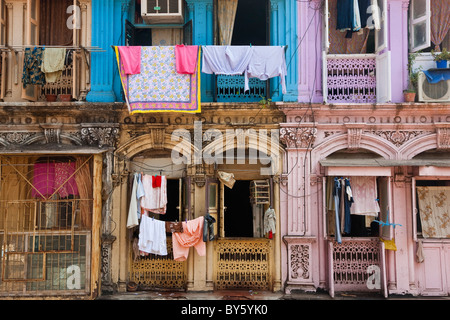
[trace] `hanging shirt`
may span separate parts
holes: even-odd
[[[175,47],[176,69],[177,73],[186,74],[194,74],[196,70],[198,58],[198,46],[194,46],[176,45]]]
[[[357,176],[351,177],[352,183],[352,195],[355,200],[351,207],[350,214],[363,215],[367,215],[377,217],[380,210],[378,201],[376,177],[364,176]]]
[[[202,72],[209,74],[236,75],[242,75],[246,70],[252,56],[252,47],[248,46],[203,46],[202,49],[203,53],[202,58]]]
[[[41,195],[45,197],[49,196],[54,193],[55,172],[54,163],[35,163],[33,170],[33,180],[32,197],[41,197]]]
[[[148,253],[160,255],[167,255],[167,246],[166,235],[165,222],[143,215],[141,219],[139,234],[139,250],[143,252]]]
[[[203,234],[204,216],[186,222],[182,221],[183,227],[183,233],[175,232],[172,234],[173,252],[173,256],[175,261],[185,261],[188,256],[190,247],[194,247],[199,255],[200,256],[206,256],[206,244],[203,240]]]
[[[141,63],[141,46],[118,46],[118,49],[121,61],[123,64],[123,69],[126,74],[140,74],[141,70],[140,71]]]
[[[280,46],[254,46],[252,55],[246,71],[245,84],[245,91],[249,90],[248,78],[257,78],[261,80],[267,80],[274,77],[280,77],[281,79],[282,91],[284,95],[286,92],[286,86],[285,79],[287,72],[284,47]]]
[[[270,208],[268,209],[267,209],[264,215],[264,234],[269,234],[269,238],[271,238],[274,233],[275,235],[276,229],[276,219],[275,210],[271,208]]]
[[[142,178],[142,182],[145,194],[142,198],[141,203],[141,207],[148,211],[155,213],[162,214],[166,213],[167,198],[166,181],[166,177],[161,175],[161,186],[159,187],[153,188],[152,176],[144,174]]]

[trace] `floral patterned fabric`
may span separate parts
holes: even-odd
[[[418,201],[422,230],[422,234],[424,238],[450,238],[450,187],[417,187]]]
[[[200,71],[199,73],[200,62],[197,63],[196,73],[192,74],[180,74],[176,72],[175,46],[152,46],[141,48],[141,71],[139,74],[129,75],[125,74],[120,55],[116,46],[116,52],[119,69],[123,87],[130,113],[161,112],[200,112]]]
[[[35,48],[33,49],[29,48],[25,48],[24,55],[23,74],[22,79],[24,89],[28,84],[37,85],[44,85],[46,82],[45,75],[41,69],[43,58],[44,48]]]

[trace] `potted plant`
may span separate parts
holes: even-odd
[[[414,102],[415,100],[416,93],[417,91],[419,74],[422,70],[422,66],[416,67],[418,68],[413,69],[413,65],[416,58],[420,53],[421,52],[416,52],[418,53],[413,53],[409,54],[408,58],[408,62],[407,66],[408,70],[408,85],[407,89],[403,91],[404,93],[404,98],[405,102]]]
[[[446,48],[443,48],[441,52],[440,53],[436,53],[433,49],[431,52],[432,55],[434,59],[435,62],[436,60],[437,68],[447,68],[447,61],[450,60],[450,52],[448,52]]]

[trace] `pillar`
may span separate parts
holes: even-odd
[[[192,45],[214,45],[214,37],[213,0],[186,0],[187,6],[186,21],[192,20],[193,25],[192,26]],[[215,79],[213,75],[201,73],[201,102],[214,102],[214,85]]]
[[[92,245],[91,254],[91,297],[94,298],[98,296],[100,291],[100,273],[101,263],[100,259],[101,253],[101,235],[100,237],[102,218],[102,171],[103,163],[101,154],[94,155],[93,174],[93,207],[92,230],[92,237],[91,241]]]
[[[283,96],[281,89],[281,83],[279,77],[271,79],[271,97],[273,102],[274,101],[297,102],[298,96],[298,53],[297,48],[298,44],[297,37],[297,1],[293,0],[270,0],[270,35],[271,33],[270,45],[275,46],[283,46],[287,45],[286,56],[287,73],[286,80],[286,88],[287,92]]]
[[[92,0],[92,46],[100,48],[102,52],[91,52],[91,89],[86,98],[87,102],[116,102],[116,96],[113,90],[114,52],[110,47],[113,43],[114,37],[114,0]]]

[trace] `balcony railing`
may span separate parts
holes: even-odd
[[[216,102],[257,102],[267,97],[268,87],[267,81],[262,81],[256,78],[249,78],[249,90],[246,92],[244,92],[244,76],[240,75],[233,76],[225,75],[217,75],[216,80]]]
[[[374,103],[377,101],[376,96],[376,59],[375,55],[369,54],[359,54],[355,55],[326,55],[326,68],[324,76],[326,77],[326,92],[327,102],[332,103]]]
[[[56,82],[46,84],[37,86],[28,86],[26,90],[22,89],[22,66],[21,62],[24,58],[24,48],[20,47],[4,47],[0,56],[0,67],[5,72],[0,72],[0,98],[7,102],[9,101],[14,102],[23,100],[48,102],[57,101],[75,101],[84,100],[90,89],[90,49],[79,47],[71,47],[67,49],[68,55],[68,62],[66,63],[61,75]]]

